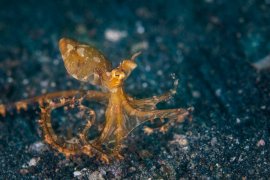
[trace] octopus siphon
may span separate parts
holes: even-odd
[[[153,121],[157,119],[163,122],[166,118],[168,120],[159,126],[153,128],[145,126],[144,129],[145,133],[150,134],[156,130],[164,132],[172,125],[176,122],[183,122],[192,112],[193,108],[184,109],[180,108],[174,109],[158,110],[156,106],[159,102],[165,101],[171,98],[176,92],[178,80],[174,80],[174,88],[162,95],[141,99],[136,99],[128,95],[123,88],[124,81],[128,78],[131,73],[137,66],[135,59],[141,53],[135,53],[131,58],[123,60],[118,67],[113,69],[111,64],[98,49],[92,46],[66,38],[62,38],[59,42],[59,46],[63,61],[68,74],[77,80],[101,87],[102,91],[92,90],[69,90],[50,93],[6,105],[0,105],[0,115],[5,116],[8,110],[15,107],[17,111],[26,110],[30,104],[39,103],[40,111],[40,118],[39,122],[45,141],[54,149],[62,153],[67,157],[78,155],[85,154],[91,157],[95,156],[104,163],[108,163],[114,159],[124,159],[120,153],[123,146],[123,141],[130,133],[134,129],[146,121]],[[54,110],[64,106],[68,106],[72,108],[77,107],[83,112],[87,114],[83,128],[78,132],[77,136],[70,139],[64,138],[56,133],[52,125],[51,115]],[[82,103],[85,99],[89,101],[94,101],[105,105],[106,109],[105,114],[105,120],[99,134],[95,139],[91,140],[88,137],[89,130],[95,124],[96,116],[95,111]],[[104,148],[107,144],[110,144],[110,148]]]

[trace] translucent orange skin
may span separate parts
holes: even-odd
[[[90,90],[86,91],[73,90],[51,93],[22,101],[6,106],[0,104],[0,114],[5,115],[7,109],[14,105],[18,111],[21,109],[27,109],[28,104],[39,102],[41,109],[41,119],[39,122],[43,131],[45,141],[54,148],[68,157],[71,155],[85,154],[89,156],[97,155],[102,162],[107,163],[114,158],[120,159],[124,158],[120,154],[123,139],[135,128],[144,122],[159,118],[162,120],[166,118],[170,119],[167,123],[158,128],[154,129],[147,127],[143,130],[148,134],[152,133],[155,129],[165,133],[169,126],[176,122],[183,122],[193,109],[191,108],[187,109],[177,108],[179,109],[157,110],[156,106],[159,102],[168,100],[172,95],[176,93],[176,88],[178,84],[177,79],[174,84],[175,88],[162,95],[144,99],[135,99],[127,95],[123,88],[123,83],[137,65],[135,62],[136,54],[130,59],[124,60],[117,68],[111,69],[111,63],[107,61],[103,54],[95,48],[64,37],[59,41],[59,45],[63,60],[68,73],[75,78],[79,80],[103,87],[104,92],[94,91]],[[79,105],[80,109],[90,114],[92,119],[88,119],[85,127],[79,134],[79,138],[72,141],[58,137],[54,131],[51,124],[51,111],[57,108],[67,105],[73,105],[75,104]],[[106,108],[105,116],[106,120],[103,128],[99,137],[91,142],[87,139],[87,134],[95,119],[95,112],[89,108],[80,103],[84,99],[93,100],[105,104]],[[109,150],[104,150],[101,145],[113,143],[113,149]]]

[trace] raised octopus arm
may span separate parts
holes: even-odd
[[[139,99],[135,99],[129,96],[127,96],[127,98],[132,107],[137,108],[144,111],[148,110],[152,110],[156,109],[156,105],[161,102],[169,100],[172,96],[176,94],[176,90],[178,85],[178,80],[175,80],[174,83],[174,87],[169,91],[163,94],[158,96],[154,96],[150,98]]]

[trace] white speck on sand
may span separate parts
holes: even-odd
[[[265,141],[262,139],[260,139],[257,143],[257,147],[264,146],[265,146]]]
[[[74,171],[73,174],[74,177],[77,177],[82,175],[83,174],[79,171]]]
[[[216,96],[220,97],[221,95],[221,89],[217,89],[215,92]]]
[[[170,140],[170,144],[176,144],[181,146],[182,147],[188,146],[188,141],[186,136],[184,135],[175,134],[174,137],[174,138],[171,142]]]
[[[256,62],[252,64],[255,68],[259,71],[263,70],[268,69],[270,68],[270,55],[267,56]]]
[[[32,158],[28,163],[29,166],[36,166],[38,162],[40,159],[41,158]]]
[[[142,82],[142,87],[145,88],[149,87],[148,86],[148,85],[145,81],[143,84]]]
[[[121,31],[113,29],[107,29],[105,32],[105,38],[110,41],[115,42],[117,42],[126,37],[127,37],[127,32],[125,31]]]
[[[30,145],[29,148],[30,151],[38,152],[42,152],[46,150],[47,148],[47,146],[41,141],[37,141],[39,142],[36,142]]]
[[[136,23],[136,30],[138,34],[143,34],[145,32],[145,28],[144,27],[140,21],[139,21],[137,22]]]
[[[89,175],[88,179],[91,180],[104,180],[103,176],[102,176],[101,172],[97,171],[94,171],[93,173]]]
[[[201,93],[200,92],[195,90],[196,91],[192,91],[192,96],[195,98],[200,98],[201,97]]]

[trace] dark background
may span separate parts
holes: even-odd
[[[127,178],[140,179],[155,178],[173,179],[197,177],[202,178],[212,177],[217,178],[251,178],[266,177],[270,174],[269,157],[269,143],[270,81],[269,68],[261,71],[253,67],[253,63],[257,62],[268,55],[270,51],[270,0],[238,0],[230,1],[224,0],[132,1],[73,1],[69,0],[59,1],[0,1],[0,103],[7,103],[53,91],[78,88],[82,85],[67,75],[58,48],[58,40],[62,37],[70,37],[96,46],[116,65],[123,59],[131,56],[135,51],[142,50],[143,54],[137,59],[138,67],[126,82],[126,91],[136,97],[147,97],[163,93],[170,89],[173,81],[170,74],[174,73],[180,80],[178,94],[167,104],[160,104],[160,108],[188,107],[194,106],[193,122],[177,125],[169,130],[168,134],[156,133],[147,137],[140,128],[127,139],[127,148],[122,152],[126,159],[121,162],[114,162],[109,165],[104,165],[92,158],[78,157],[72,160],[67,160],[43,143],[38,124],[38,110],[30,110],[19,114],[14,112],[0,119],[0,173],[3,178],[83,178]],[[118,32],[122,37],[115,42],[105,35],[111,31]]]

